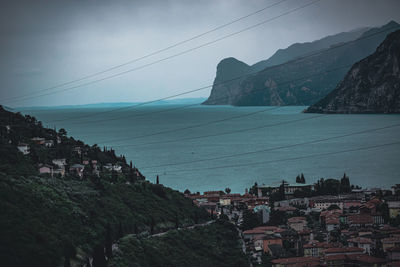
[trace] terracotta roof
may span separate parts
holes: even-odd
[[[400,243],[400,238],[398,237],[387,237],[389,238],[385,238],[380,241],[383,243]]]
[[[359,252],[363,252],[364,250],[364,249],[356,247],[345,247],[341,248],[329,248],[325,250],[324,251],[325,254],[334,253],[341,253],[346,254],[344,253]]]
[[[302,247],[305,248],[329,248],[333,247],[332,244],[325,243],[321,242],[313,242],[315,243],[306,244]]]
[[[392,248],[388,248],[387,251],[390,252],[400,252],[400,247],[390,247]]]
[[[388,266],[391,267],[400,267],[400,261],[398,261],[394,262],[388,263]]]
[[[304,217],[293,217],[288,219],[288,223],[299,222],[299,221],[303,222],[301,221],[306,221],[306,218]]]
[[[349,215],[348,217],[348,221],[353,224],[371,224],[373,223],[373,219],[372,216],[365,214],[357,214],[353,215]]]
[[[272,260],[271,262],[275,264],[289,265],[307,263],[307,266],[309,266],[308,263],[310,263],[314,262],[319,263],[319,258],[313,257],[294,257],[292,258],[284,258]],[[301,266],[303,265],[299,265],[297,266]]]
[[[278,230],[279,228],[275,226],[262,226],[247,230],[242,233],[244,234],[263,234],[268,231],[272,231],[274,232]]]
[[[349,242],[356,243],[367,244],[371,244],[373,243],[371,239],[369,238],[359,237],[355,237],[357,238],[352,238],[347,241]]]

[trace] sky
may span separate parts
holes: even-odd
[[[167,59],[172,56],[238,31],[262,21],[272,18],[313,1],[307,0],[273,0],[205,0],[199,1],[177,0],[134,1],[122,0],[63,0],[33,0],[29,1],[1,0],[0,8],[0,103],[11,107],[32,106],[49,106],[112,102],[133,102],[154,100],[202,87],[212,85],[218,62],[227,57],[233,57],[250,64],[266,59],[277,50],[298,42],[308,42],[333,34],[361,27],[382,25],[392,20],[400,22],[400,0],[322,0],[302,9],[252,29],[184,54]],[[146,55],[197,35],[275,3],[279,4],[217,31],[174,48],[95,77],[59,87],[55,86],[75,80]],[[208,97],[211,87],[207,89],[180,97]],[[140,69],[87,85],[81,85],[136,68]]]

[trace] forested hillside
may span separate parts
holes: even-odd
[[[95,145],[89,146],[66,135],[66,131],[62,129],[58,131],[44,128],[35,118],[9,112],[0,107],[0,241],[1,266],[84,266],[91,261],[94,267],[105,266],[112,255],[111,245],[126,234],[136,234],[143,236],[173,228],[208,221],[209,217],[206,211],[197,207],[181,193],[161,185],[149,183],[132,164],[127,164],[124,156],[116,156],[114,150],[105,148],[101,149]],[[66,165],[57,166],[64,159]]]

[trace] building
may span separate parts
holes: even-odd
[[[330,248],[323,250],[323,254],[326,256],[341,255],[346,255],[359,254],[363,254],[365,249],[353,247],[338,247],[336,248]]]
[[[387,257],[388,260],[393,261],[399,261],[400,259],[400,247],[394,247],[386,249]]]
[[[79,164],[75,164],[71,166],[70,165],[69,171],[70,173],[74,173],[78,175],[78,176],[82,178],[83,177],[84,165]]]
[[[395,218],[399,215],[400,211],[400,201],[387,201],[387,206],[388,204],[390,218]]]
[[[61,159],[53,159],[52,162],[53,164],[59,166],[57,167],[62,167],[66,165],[67,165],[66,160],[65,158]]]
[[[286,258],[276,259],[271,261],[273,267],[288,267],[307,266],[320,266],[321,264],[320,260],[319,258],[311,257],[294,257],[290,258]]]
[[[260,220],[262,224],[267,224],[265,223],[269,222],[270,214],[270,208],[268,206],[264,205],[258,205],[254,207],[253,211],[257,214],[259,215]]]
[[[398,237],[390,237],[384,238],[380,241],[382,242],[382,247],[384,252],[387,252],[388,249],[395,247],[400,247],[400,237],[396,236]]]
[[[44,145],[47,147],[53,147],[54,145],[54,141],[52,140],[45,140]]]
[[[361,237],[355,237],[357,238],[352,238],[348,240],[348,243],[349,247],[355,247],[362,248],[366,254],[371,254],[371,250],[373,245],[373,241],[369,238]]]
[[[39,169],[38,169],[40,174],[50,174],[52,177],[53,173],[53,167],[51,165],[43,164],[39,164]]]
[[[244,238],[244,239],[251,240],[257,237],[261,237],[267,235],[271,235],[277,232],[282,229],[275,226],[260,226],[243,232]]]
[[[312,207],[314,208],[321,211],[323,210],[327,210],[330,206],[334,205],[338,206],[343,211],[344,203],[342,200],[338,199],[320,199],[318,200],[314,200],[313,203],[314,206]]]
[[[282,239],[280,236],[276,235],[267,235],[261,238],[263,243],[262,242],[262,246],[264,253],[270,253],[270,247],[274,245],[278,245],[282,247]]]
[[[17,147],[17,149],[25,155],[29,154],[30,153],[29,150],[29,145],[24,143],[19,143]]]
[[[293,217],[288,219],[288,226],[298,232],[305,230],[307,226],[307,221],[305,217]]]
[[[328,248],[332,248],[334,246],[331,244],[325,243],[316,241],[308,244],[306,244],[303,246],[304,252],[304,256],[307,257],[319,257],[323,256],[323,251]]]
[[[293,197],[294,192],[297,191],[309,191],[313,189],[313,185],[311,184],[294,183],[290,184],[285,181],[282,181],[282,182],[278,184],[273,186],[269,186],[263,185],[257,186],[257,195],[262,198],[263,193],[261,192],[265,191],[273,193],[279,191],[279,189],[282,185],[283,183],[284,189],[284,193],[287,198],[289,198]]]
[[[45,138],[39,137],[35,137],[31,139],[32,141],[38,145],[42,145],[45,144]]]

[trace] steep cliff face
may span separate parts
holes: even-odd
[[[355,64],[346,75],[342,82],[326,97],[317,103],[308,108],[306,112],[315,113],[400,113],[400,30],[390,34],[381,45],[377,48],[376,52]]]
[[[248,65],[236,59],[231,57],[223,60],[218,64],[216,77],[213,84],[212,92],[210,96],[203,104],[214,105],[227,105],[235,102],[235,98],[240,94],[240,82],[244,80],[247,74],[251,73],[251,67]]]
[[[379,28],[372,28],[362,33],[358,40],[342,46],[341,40],[351,41],[351,37],[356,38],[360,34],[340,35],[341,38],[327,37],[316,42],[306,44],[296,44],[284,50],[280,50],[267,61],[263,61],[251,66],[231,58],[221,61],[217,68],[217,75],[209,99],[203,104],[249,106],[272,105],[311,105],[330,93],[343,78],[349,69],[351,65],[374,52],[377,47],[385,38],[387,34],[400,28],[400,25],[393,21]],[[302,55],[311,53],[316,55],[299,60],[292,61]],[[226,72],[239,74],[234,77],[221,74]],[[225,81],[241,75],[244,77],[225,83]],[[267,67],[259,71],[257,69],[270,64],[281,64]],[[322,48],[337,46],[337,48],[326,51]],[[227,66],[229,71],[224,70]],[[336,68],[336,71],[329,71]]]

